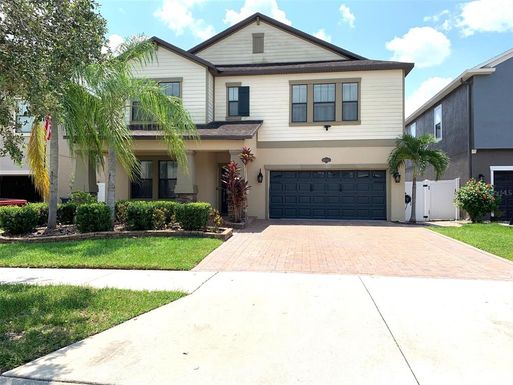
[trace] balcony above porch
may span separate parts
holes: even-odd
[[[197,132],[200,139],[205,140],[232,140],[251,139],[256,133],[261,126],[263,122],[262,120],[246,120],[242,121],[216,121],[205,124],[197,124]],[[157,139],[164,134],[158,129],[158,125],[154,124],[130,124],[130,128],[132,135],[135,139]]]

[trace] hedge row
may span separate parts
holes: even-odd
[[[110,215],[110,210],[105,204],[99,203],[93,203],[77,205],[67,203],[59,206],[58,211],[58,217],[61,216],[60,221],[63,224],[63,218],[68,223],[76,223],[77,227],[80,232],[86,232],[105,231],[112,230],[112,223]],[[47,223],[48,213],[48,208],[46,204],[39,203],[35,204],[29,204],[21,207],[15,206],[0,207],[0,226],[6,233],[14,235],[30,233],[34,231],[37,226],[42,226]]]
[[[211,208],[210,204],[201,202],[184,204],[170,201],[118,201],[115,214],[117,220],[131,230],[146,230],[171,228],[178,226],[187,231],[202,230],[207,228]],[[58,222],[62,224],[76,223],[79,232],[91,232],[112,230],[113,225],[111,219],[110,210],[104,203],[84,203],[68,202],[58,206]],[[0,208],[0,227],[10,234],[22,234],[34,231],[37,226],[44,226],[48,219],[48,206],[44,203],[35,203],[20,207],[10,206]]]
[[[207,227],[211,206],[210,204],[201,202],[193,203],[179,203],[171,201],[117,201],[115,216],[117,221],[123,224],[130,230],[146,230],[171,228],[178,225],[183,229],[188,231],[193,230],[203,230]]]

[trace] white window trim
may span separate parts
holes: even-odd
[[[513,166],[490,166],[490,184],[493,185],[494,185],[494,172],[497,171],[513,171]]]
[[[433,132],[436,142],[440,142],[443,138],[443,111],[442,104],[438,104],[434,109],[434,117],[432,118],[435,118],[437,109],[440,109],[440,136],[438,139],[436,136],[436,124],[434,119],[433,122]]]

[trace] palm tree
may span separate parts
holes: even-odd
[[[186,160],[184,137],[195,137],[196,129],[189,114],[185,109],[180,98],[167,96],[156,81],[149,79],[142,79],[134,76],[133,69],[135,65],[143,65],[155,59],[156,46],[149,40],[142,41],[133,37],[120,47],[118,55],[110,57],[102,63],[90,65],[69,88],[64,101],[64,126],[71,146],[88,152],[101,167],[105,167],[104,156],[105,147],[108,147],[107,162],[107,204],[111,209],[111,214],[114,215],[115,199],[115,185],[116,165],[118,161],[132,180],[138,174],[139,164],[133,152],[131,133],[126,121],[125,117],[132,100],[138,100],[140,110],[154,122],[163,131],[163,139],[167,145],[168,151],[177,161],[180,167],[186,167]]]
[[[416,223],[416,185],[417,177],[421,176],[429,165],[433,166],[437,181],[447,168],[449,163],[449,159],[446,153],[441,150],[433,149],[429,148],[431,144],[435,143],[435,139],[432,135],[426,134],[417,138],[405,133],[403,136],[396,141],[396,146],[389,156],[388,161],[389,167],[392,173],[396,173],[400,167],[404,166],[407,162],[411,162],[412,166],[412,203],[411,215],[409,221],[411,223]]]

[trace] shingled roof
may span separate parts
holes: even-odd
[[[197,124],[197,133],[200,139],[207,140],[236,140],[249,139],[253,137],[261,126],[263,122],[262,120],[246,120],[242,121],[216,121],[206,124]],[[163,136],[163,132],[157,129],[156,126],[146,126],[133,123],[131,131],[132,137],[139,139],[155,139]]]
[[[216,65],[217,76],[250,75],[276,74],[299,73],[324,72],[355,71],[394,69],[403,69],[407,75],[413,68],[415,64],[411,63],[390,61],[370,60],[367,59],[363,60],[342,60],[314,62],[300,62],[278,63],[251,64],[231,65]]]

